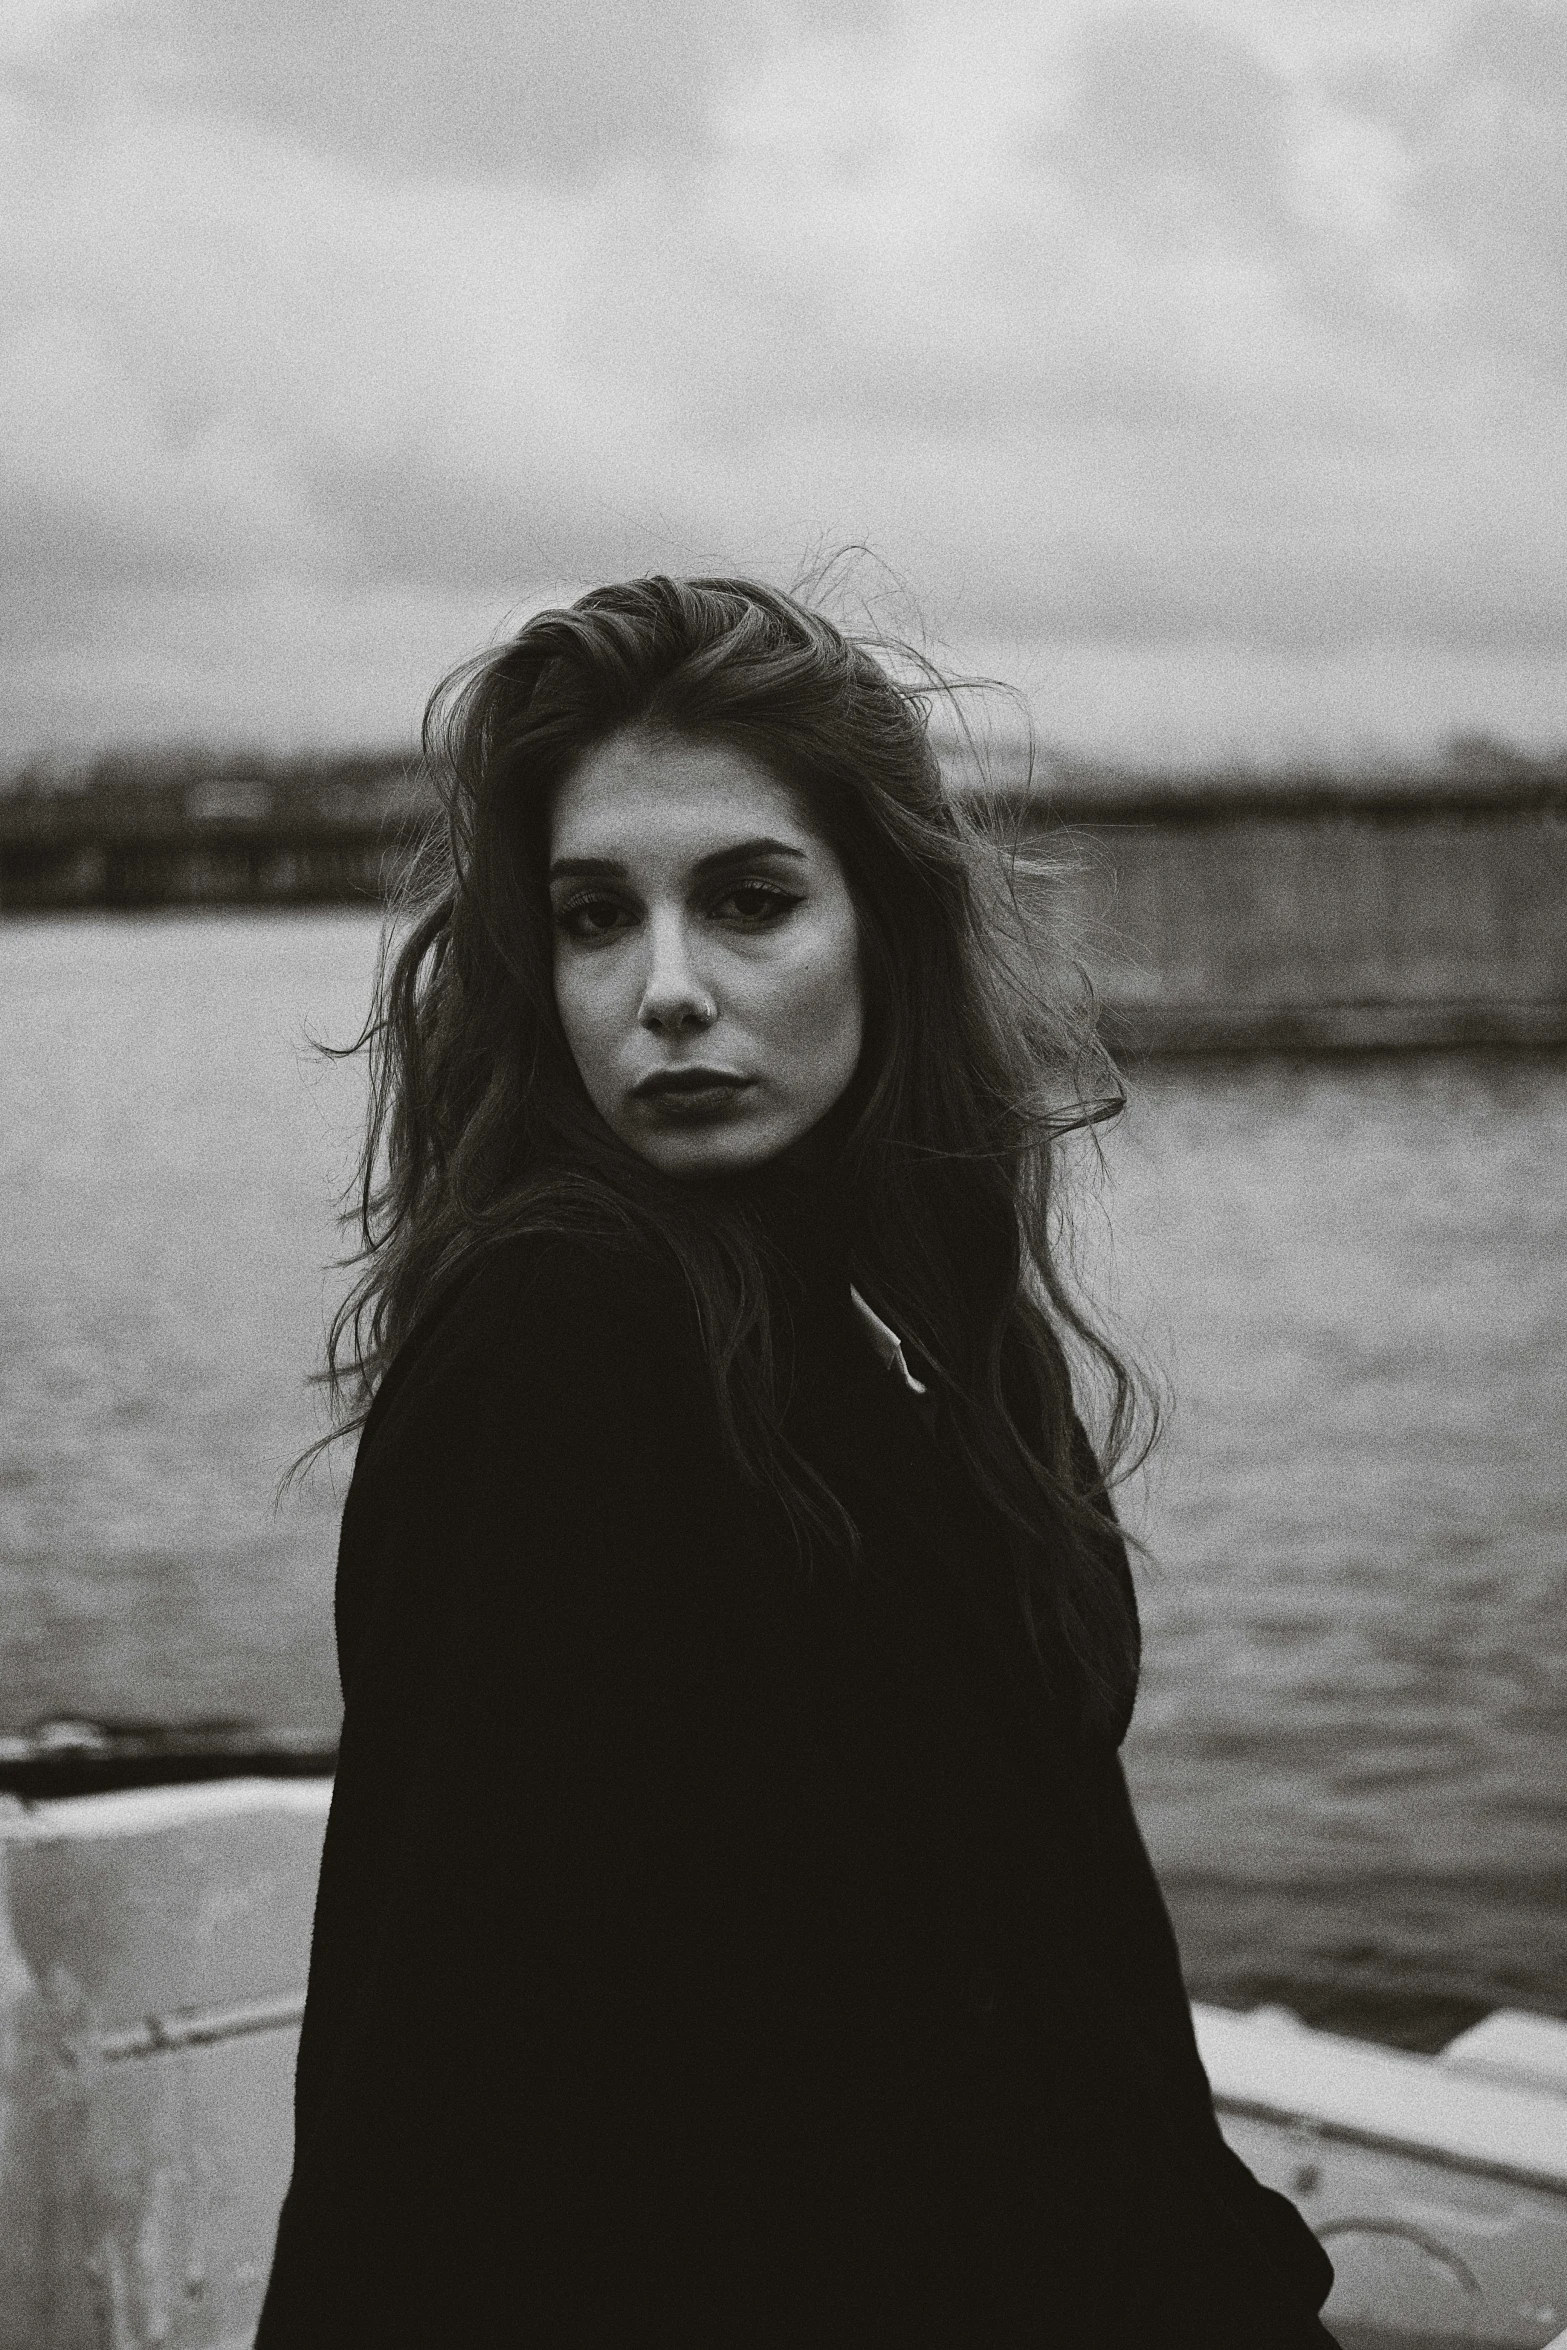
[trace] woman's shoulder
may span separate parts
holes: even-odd
[[[510,1333],[558,1326],[564,1339],[580,1329],[584,1312],[628,1325],[660,1314],[683,1289],[676,1261],[652,1239],[636,1231],[525,1231],[476,1250],[456,1278],[446,1315],[449,1336]]]
[[[363,1433],[346,1502],[338,1555],[337,1630],[345,1674],[359,1652],[379,1593],[397,1594],[389,1614],[422,1624],[483,1593],[477,1616],[486,1620],[512,1581],[515,1545],[524,1533],[534,1558],[589,1549],[606,1558],[624,1546],[629,1529],[652,1541],[677,1503],[689,1519],[693,1492],[716,1507],[727,1488],[717,1410],[683,1284],[648,1250],[576,1237],[526,1235],[486,1248],[436,1302],[388,1370]]]
[[[429,1303],[381,1380],[360,1442],[359,1460],[381,1450],[395,1427],[407,1435],[414,1423],[486,1417],[526,1393],[533,1404],[581,1405],[587,1391],[612,1385],[622,1392],[690,1371],[700,1352],[688,1296],[676,1266],[655,1243],[636,1234],[525,1232],[476,1248]]]

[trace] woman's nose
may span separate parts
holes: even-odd
[[[655,1030],[703,1029],[717,1019],[717,1005],[694,967],[682,924],[654,922],[651,926],[649,964],[638,1013],[640,1024]]]

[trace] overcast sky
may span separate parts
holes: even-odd
[[[1024,686],[1047,738],[1087,751],[1151,759],[1428,753],[1455,729],[1489,729],[1531,746],[1567,744],[1563,467],[1567,324],[1567,7],[1562,0],[951,0],[6,0],[0,178],[0,476],[5,546],[0,762],[119,741],[383,742],[406,737],[437,674],[541,599],[638,570],[748,569],[786,581],[824,548],[866,541],[903,588],[866,569],[858,584],[893,622]]]

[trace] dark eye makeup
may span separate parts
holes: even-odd
[[[706,911],[731,926],[753,931],[767,928],[784,919],[801,900],[802,894],[761,876],[726,882],[707,901]],[[592,943],[609,938],[635,916],[635,907],[600,889],[580,891],[555,904],[554,923],[563,934],[579,942]]]
[[[598,892],[584,892],[558,903],[555,908],[555,925],[566,935],[577,940],[595,940],[609,936],[625,910],[617,900]]]
[[[800,902],[800,893],[786,889],[774,882],[760,879],[748,879],[728,886],[714,902],[714,911],[733,905],[737,910],[741,920],[749,926],[757,927],[781,918]]]

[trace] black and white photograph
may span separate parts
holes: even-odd
[[[0,2350],[1567,2350],[1567,7],[1562,0],[382,0],[4,0],[0,73]]]

